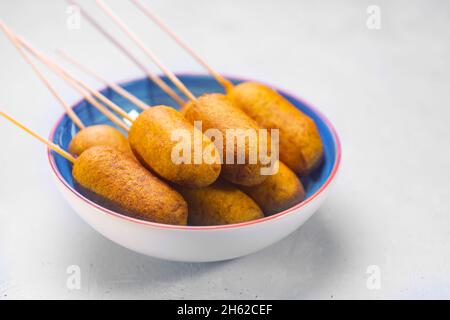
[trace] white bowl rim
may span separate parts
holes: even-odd
[[[261,83],[275,90],[280,93],[285,94],[299,101],[313,111],[326,125],[330,129],[334,143],[336,147],[334,166],[328,178],[318,190],[305,200],[292,207],[273,215],[250,221],[240,223],[223,225],[201,226],[189,226],[164,224],[137,219],[103,207],[92,201],[82,195],[66,182],[58,170],[54,159],[54,155],[48,147],[47,154],[51,169],[61,183],[72,193],[86,203],[99,211],[133,223],[135,223],[149,227],[163,229],[172,229],[190,231],[218,230],[242,228],[272,220],[278,219],[296,211],[316,199],[320,194],[326,190],[335,179],[340,167],[342,150],[340,140],[334,127],[324,114],[311,104],[291,93],[269,84],[259,81],[246,78],[228,75],[224,77],[240,81],[249,81]],[[67,113],[65,111],[59,118],[50,133],[48,140],[53,141],[55,131]],[[187,73],[177,73],[176,76],[203,76],[206,74],[186,72]],[[84,100],[84,97],[73,104],[71,107],[72,109]],[[119,83],[128,83],[141,79],[136,77],[135,79]],[[108,88],[104,87],[98,91]]]

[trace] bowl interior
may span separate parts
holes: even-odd
[[[337,160],[337,142],[334,137],[333,128],[321,114],[310,106],[297,98],[282,91],[278,91],[299,109],[313,119],[318,127],[324,146],[324,160],[321,166],[310,176],[302,179],[306,192],[306,198],[310,197],[324,184],[330,175]],[[146,78],[142,78],[122,84],[122,86],[136,96],[150,105],[155,105],[164,104],[178,109],[179,108],[172,99],[165,94],[160,88]],[[209,76],[203,75],[180,75],[179,77],[196,96],[204,93],[223,92],[222,88],[214,79]],[[78,132],[78,128],[66,114],[61,119],[55,128],[50,139],[66,150],[73,136]],[[118,128],[102,114],[83,99],[74,106],[74,110],[85,125],[102,124],[108,124]],[[73,189],[74,185],[71,172],[72,166],[66,159],[52,152],[52,159],[56,165],[57,170],[65,180]],[[109,89],[105,89],[101,92],[114,102],[119,105],[127,111],[135,110],[139,113],[139,108]],[[235,84],[244,81],[237,78],[229,77]],[[174,90],[182,96],[182,95],[175,87]]]

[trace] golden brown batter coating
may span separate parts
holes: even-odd
[[[131,153],[131,149],[128,142],[127,138],[119,131],[111,126],[105,125],[94,125],[85,128],[78,132],[73,138],[69,145],[69,152],[74,155],[79,156],[83,152],[88,149],[94,146],[109,146],[113,147],[122,152]]]
[[[187,225],[187,205],[182,196],[148,171],[130,156],[111,147],[103,146],[96,146],[85,151],[77,158],[72,170],[73,176],[80,191],[106,207],[139,219],[160,223],[178,225]]]
[[[165,106],[155,106],[143,112],[142,112],[134,122],[129,133],[129,141],[132,148],[138,159],[142,161],[146,166],[160,176],[179,185],[193,187],[203,187],[211,184],[218,178],[221,168],[219,154],[211,140],[205,136],[188,121],[177,111],[172,108]],[[200,164],[194,164],[194,144],[191,140],[191,164],[183,163],[177,164],[173,162],[171,156],[173,148],[179,143],[176,141],[172,141],[172,134],[175,129],[179,130],[183,129],[188,131],[193,139],[195,130],[202,140],[202,149],[213,148],[216,156],[215,163],[209,164],[204,161]]]
[[[218,129],[223,135],[223,158],[222,174],[223,178],[236,184],[249,186],[258,184],[264,181],[266,176],[261,174],[262,165],[258,158],[256,164],[249,164],[249,159],[248,155],[250,142],[254,142],[259,149],[258,135],[255,139],[246,139],[245,149],[246,155],[245,164],[237,164],[236,158],[237,148],[237,140],[235,140],[234,155],[234,164],[226,164],[226,129],[241,129],[245,130],[250,129],[255,130],[258,134],[259,127],[257,123],[246,115],[242,110],[236,108],[226,96],[222,94],[205,94],[198,98],[196,102],[188,102],[183,108],[181,112],[189,120],[193,123],[195,121],[202,121],[202,128],[203,132],[209,129]],[[270,141],[268,144],[268,150],[270,150]]]
[[[217,225],[221,225],[237,223],[258,219],[263,217],[263,213],[257,204],[253,200],[240,190],[220,179],[213,184],[207,187],[194,189],[186,188],[180,188],[178,189],[188,203],[189,217],[189,224],[198,226]]]
[[[229,91],[228,96],[233,102],[259,124],[262,128],[278,128],[280,133],[280,160],[296,172],[303,176],[309,173],[320,164],[323,154],[323,145],[317,128],[313,120],[304,114],[278,93],[264,85],[252,82],[245,82],[235,86]]]
[[[279,172],[270,176],[262,183],[256,186],[248,187],[241,187],[241,189],[255,201],[261,208],[266,216],[275,214],[285,210],[303,201],[305,196],[305,192],[302,184],[299,178],[295,175],[296,174],[280,161],[279,164]]]

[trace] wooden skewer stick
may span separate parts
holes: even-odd
[[[147,6],[143,4],[141,0],[131,0],[142,12],[156,24],[165,32],[186,51],[205,68],[208,70],[208,71],[227,91],[233,87],[233,83],[226,79],[216,71],[202,58],[189,46],[178,36]]]
[[[196,101],[196,98],[183,83],[179,80],[177,76],[166,67],[160,60],[143,42],[124,22],[104,1],[100,0],[96,0],[96,2],[103,11],[124,31],[144,52],[167,76],[186,96],[190,101]]]
[[[78,126],[82,129],[85,127],[70,107],[67,106],[64,101],[59,95],[55,89],[51,86],[49,82],[37,66],[28,56],[25,52],[22,46],[25,46],[30,52],[34,54],[39,52],[35,49],[28,43],[24,40],[19,37],[15,34],[2,23],[1,25],[3,29],[13,43],[27,62],[31,63],[30,64],[44,82],[45,83],[50,86],[52,92],[59,98],[58,100],[65,106],[69,116],[72,114],[76,117],[81,125]],[[112,121],[118,125],[125,130],[128,130],[128,127],[110,111],[84,92],[78,85],[66,77],[62,74],[58,74],[62,77],[68,82],[74,86],[88,101],[102,112]],[[50,61],[45,64],[50,67],[51,67],[52,62]],[[73,118],[72,119],[76,124],[77,122]],[[44,62],[40,57],[37,58]]]
[[[31,66],[40,79],[46,86],[63,107],[66,111],[68,115],[77,126],[81,129],[86,128],[82,122],[72,109],[66,103],[49,81],[34,61],[30,59],[20,44],[17,40],[15,34],[0,20],[0,25],[2,29],[9,39],[12,42],[26,62]]]
[[[118,85],[114,83],[109,81],[102,77],[97,73],[66,53],[58,48],[57,53],[65,59],[83,71],[88,74],[95,78],[109,87],[114,91],[125,98],[143,110],[147,110],[150,106],[129,92]]]
[[[48,62],[48,64],[53,66],[53,68],[57,70],[74,81],[84,89],[101,101],[106,104],[112,109],[123,117],[131,121],[132,119],[124,110],[103,95],[97,91],[93,89],[84,82],[78,79],[69,72],[67,70],[48,58],[42,53],[33,47],[33,46],[23,39],[19,38],[19,41],[24,44],[24,46],[34,54],[42,61]]]
[[[172,98],[175,102],[181,106],[185,104],[185,101],[165,82],[157,75],[152,72],[134,55],[121,44],[112,34],[108,32],[89,14],[75,1],[71,0],[66,0],[70,4],[79,7],[84,18],[95,28],[102,34],[114,45],[120,50],[139,68],[146,74],[148,78],[156,84],[162,90]]]
[[[100,94],[83,83],[82,86],[81,81],[75,78],[63,69],[32,46],[22,38],[18,38],[19,41],[34,55],[46,65],[53,71],[67,82],[77,91],[84,96],[85,99],[96,108],[106,116],[113,122],[125,130],[128,131],[129,128],[113,113],[104,106],[94,99],[88,92],[92,94],[95,92],[100,96]],[[132,119],[129,115],[124,112],[121,108],[114,104],[113,105],[119,110],[128,116],[126,117]],[[108,98],[104,97],[104,98],[112,104]]]
[[[55,73],[62,78],[78,92],[92,105],[111,120],[111,121],[119,126],[126,131],[128,131],[128,127],[113,113],[111,111],[101,104],[90,95],[88,91],[84,89],[77,81],[77,80],[61,70],[54,62],[39,52],[23,39],[19,39],[29,51],[39,59],[46,65]]]
[[[49,141],[28,128],[17,120],[16,120],[0,110],[0,115],[28,133],[39,140],[45,144],[52,150],[59,154],[71,162],[74,163],[76,160],[72,155],[64,150],[58,145]]]

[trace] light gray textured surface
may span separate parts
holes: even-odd
[[[256,254],[229,262],[202,264],[186,264],[161,261],[136,254],[118,246],[98,234],[78,218],[58,193],[51,179],[43,147],[1,120],[0,187],[0,298],[322,298],[450,298],[450,176],[449,127],[450,79],[450,3],[446,1],[234,1],[180,1],[145,0],[220,71],[271,83],[296,93],[320,108],[336,126],[343,142],[344,159],[342,171],[335,189],[322,208],[300,229],[284,240]],[[121,54],[84,22],[79,32],[66,29],[66,6],[64,1],[0,0],[0,18],[36,45],[49,53],[56,47],[63,47],[116,81],[141,75]],[[46,136],[62,110],[2,34],[0,40],[0,106]],[[109,0],[176,72],[203,70],[154,27],[127,1]],[[71,291],[66,288],[66,267],[79,264],[82,274],[82,290]],[[366,8],[374,3],[382,9],[381,30],[368,30]],[[371,265],[379,265],[381,272],[381,290],[368,290],[366,269]],[[81,1],[107,25],[113,27],[91,1]],[[77,97],[75,93],[60,84],[61,90],[70,103]]]

